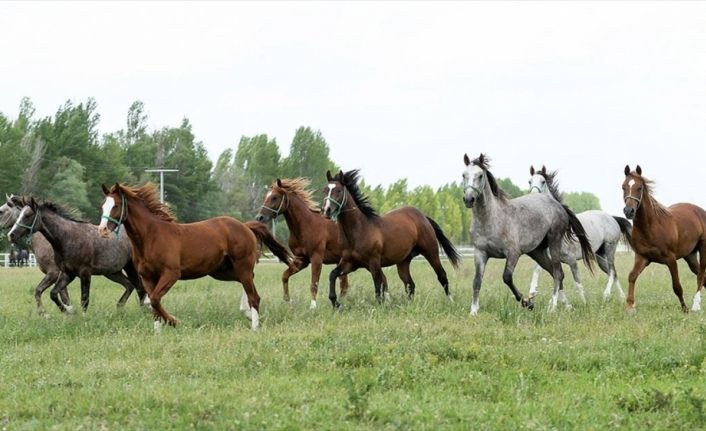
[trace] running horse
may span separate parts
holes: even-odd
[[[666,208],[652,196],[653,182],[642,176],[642,170],[639,164],[633,172],[627,164],[624,169],[625,179],[622,186],[625,205],[624,212],[626,217],[633,220],[632,246],[635,252],[635,256],[633,268],[629,275],[629,285],[626,305],[629,312],[635,312],[634,292],[636,279],[645,268],[652,262],[664,264],[668,267],[671,275],[673,291],[680,301],[681,307],[686,314],[689,310],[683,298],[683,291],[679,278],[677,260],[684,259],[693,273],[697,275],[696,292],[693,299],[692,311],[700,311],[701,291],[704,285],[706,265],[706,210],[689,203],[678,203]]]
[[[330,287],[329,298],[334,308],[339,308],[340,304],[336,296],[335,281],[339,276],[348,274],[359,268],[365,268],[371,273],[374,282],[376,298],[381,302],[386,284],[382,268],[395,265],[410,298],[414,297],[415,285],[409,270],[411,260],[418,255],[423,255],[433,268],[446,295],[451,299],[446,272],[440,261],[439,246],[441,246],[454,267],[458,268],[461,256],[436,222],[414,207],[406,206],[392,211],[380,217],[358,187],[359,173],[358,169],[344,173],[340,171],[335,177],[327,170],[328,185],[325,191],[325,204],[323,210],[325,217],[337,222],[343,239],[343,250],[341,259],[329,276]]]
[[[284,301],[290,301],[288,280],[292,276],[311,264],[311,299],[310,308],[315,309],[322,264],[336,264],[340,261],[342,250],[339,228],[335,223],[323,217],[320,210],[316,205],[308,188],[310,184],[309,180],[304,178],[295,179],[278,179],[272,184],[271,189],[267,194],[256,218],[259,222],[267,223],[280,215],[284,216],[289,230],[289,247],[296,259],[292,263],[282,274]],[[341,295],[344,296],[348,287],[348,280],[346,275],[342,275],[340,279],[341,283]]]
[[[259,309],[260,299],[254,283],[254,268],[258,255],[258,243],[264,243],[276,257],[289,265],[291,256],[286,248],[274,238],[265,225],[255,221],[243,223],[231,217],[222,216],[187,224],[177,223],[169,207],[160,201],[158,189],[151,182],[137,188],[117,183],[110,189],[102,186],[105,197],[102,206],[102,215],[99,227],[101,235],[108,236],[111,231],[118,232],[123,226],[132,241],[134,263],[149,296],[155,319],[155,330],[159,330],[162,320],[173,327],[179,322],[161,306],[161,299],[178,280],[186,280],[210,276],[218,280],[240,282],[244,289],[240,308],[251,320],[252,329],[259,327]]]

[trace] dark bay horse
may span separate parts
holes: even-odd
[[[111,189],[103,188],[105,199],[102,206],[102,219],[99,227],[102,235],[109,236],[111,231],[124,227],[132,242],[134,263],[148,293],[155,317],[155,329],[159,330],[162,320],[173,327],[179,322],[161,306],[161,299],[177,281],[200,278],[208,275],[218,280],[241,282],[247,297],[241,296],[241,308],[251,319],[251,328],[256,329],[259,324],[259,308],[260,298],[254,285],[254,268],[258,255],[258,243],[264,243],[273,254],[289,266],[291,258],[288,250],[273,237],[264,224],[257,222],[243,223],[231,217],[217,217],[198,222],[185,224],[177,223],[169,207],[160,202],[158,189],[151,182],[139,187],[132,187],[116,183]]]
[[[324,215],[338,223],[343,241],[343,250],[341,259],[329,277],[330,287],[329,298],[335,308],[341,307],[336,295],[335,282],[340,275],[348,274],[359,268],[366,268],[372,275],[377,299],[382,300],[386,284],[382,268],[395,264],[410,298],[414,295],[415,285],[409,270],[411,260],[418,255],[423,255],[433,268],[446,295],[450,298],[447,276],[439,258],[439,244],[441,246],[454,267],[457,268],[460,262],[460,255],[435,221],[414,207],[403,207],[380,216],[376,213],[358,187],[359,170],[344,172],[340,171],[335,177],[327,170],[328,185],[324,192],[325,196]]]
[[[54,253],[51,245],[40,232],[35,232],[31,237],[31,246],[36,258],[37,264],[41,272],[45,274],[43,278],[35,289],[35,297],[38,313],[43,315],[45,312],[41,297],[44,291],[55,283],[59,278],[61,271],[54,261]],[[17,220],[24,204],[22,197],[12,195],[6,197],[6,202],[0,208],[0,227],[7,228],[11,228]],[[62,303],[66,305],[70,305],[70,301],[68,289],[63,289],[59,294]]]
[[[284,300],[290,301],[288,283],[290,277],[311,264],[311,298],[310,309],[316,308],[316,301],[318,290],[318,285],[323,264],[337,264],[340,260],[342,252],[341,240],[338,225],[322,216],[320,211],[317,207],[308,188],[310,184],[309,179],[298,178],[294,179],[277,179],[272,185],[256,218],[260,222],[266,223],[283,214],[289,229],[289,247],[292,253],[296,258],[284,272],[282,277]],[[347,275],[341,275],[341,296],[345,295],[348,285]]]
[[[101,238],[97,235],[98,227],[80,219],[59,205],[46,201],[37,204],[34,198],[29,198],[21,210],[18,218],[8,235],[13,243],[27,235],[32,235],[35,231],[42,233],[51,245],[54,253],[54,260],[61,273],[50,294],[51,298],[62,312],[73,310],[71,306],[63,303],[59,295],[77,276],[81,281],[81,305],[85,312],[89,304],[91,275],[103,275],[124,287],[125,291],[117,303],[119,307],[125,304],[133,290],[137,289],[141,302],[145,295],[131,259],[131,247],[129,239]],[[123,269],[127,275],[123,274]]]
[[[700,311],[701,291],[705,281],[706,259],[706,211],[698,206],[687,203],[678,203],[666,208],[651,195],[652,182],[642,176],[642,168],[638,165],[632,173],[628,164],[624,168],[625,179],[622,186],[625,205],[624,212],[628,219],[633,219],[632,245],[635,252],[634,266],[629,275],[629,284],[626,308],[631,312],[635,311],[634,292],[636,279],[651,262],[665,264],[669,269],[672,280],[672,288],[679,300],[683,311],[688,312],[679,278],[677,261],[683,258],[693,273],[697,275],[696,292],[693,300],[692,311]]]
[[[558,300],[570,307],[563,290],[564,275],[560,259],[563,239],[578,240],[584,261],[590,270],[595,257],[582,225],[575,215],[562,201],[561,195],[557,189],[549,189],[550,193],[529,194],[511,200],[500,187],[489,169],[489,160],[482,152],[478,158],[472,160],[464,154],[465,169],[463,173],[464,204],[474,212],[471,233],[474,246],[475,274],[473,285],[473,297],[470,313],[475,316],[479,310],[479,296],[487,261],[491,258],[506,259],[503,280],[517,301],[524,307],[531,309],[535,306],[530,298],[524,298],[514,284],[513,273],[521,255],[527,254],[554,277],[554,291],[549,307],[550,311],[556,310]]]

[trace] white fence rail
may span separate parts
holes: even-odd
[[[8,253],[0,253],[0,267],[10,268],[10,254]],[[30,253],[27,262],[25,266],[34,267],[37,265],[36,260],[34,253]]]

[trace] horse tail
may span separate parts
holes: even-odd
[[[631,235],[632,229],[632,225],[628,219],[622,217],[614,216],[613,217],[618,224],[622,235],[622,239],[625,244],[632,250],[632,241]]]
[[[582,257],[586,266],[593,274],[593,268],[592,263],[595,262],[596,258],[586,234],[584,228],[574,212],[566,205],[562,204],[563,207],[569,218],[569,228],[566,233],[566,237],[570,240],[578,239],[581,249]]]
[[[439,243],[455,269],[458,269],[460,263],[461,257],[460,253],[446,236],[437,222],[430,218],[431,217],[426,216],[426,218],[429,222],[433,228],[437,239]]]
[[[291,265],[292,256],[289,250],[272,235],[265,224],[254,221],[250,221],[245,223],[245,224],[255,235],[259,243],[264,244],[279,260],[288,265]]]

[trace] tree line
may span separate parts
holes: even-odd
[[[185,117],[179,125],[150,129],[144,104],[138,100],[129,107],[124,129],[101,135],[98,129],[100,118],[95,99],[76,104],[70,100],[59,107],[54,115],[37,119],[35,109],[30,99],[23,98],[17,118],[12,119],[0,112],[0,158],[3,162],[3,172],[0,176],[0,193],[29,194],[69,206],[95,222],[98,218],[98,208],[102,200],[100,185],[120,182],[138,184],[158,178],[144,169],[159,167],[178,168],[178,172],[167,174],[164,187],[166,198],[180,221],[189,222],[219,215],[230,215],[243,220],[253,219],[274,178],[308,177],[316,196],[325,187],[325,170],[337,171],[340,167],[330,158],[329,145],[321,132],[304,126],[297,129],[287,155],[282,154],[276,139],[265,134],[241,137],[237,145],[222,152],[214,163],[209,158],[205,146],[194,134],[189,120]],[[462,186],[454,181],[434,189],[427,185],[410,188],[406,179],[401,179],[387,186],[362,184],[372,203],[382,213],[404,205],[415,206],[437,221],[455,244],[470,244],[469,231],[472,215],[462,204]],[[585,193],[566,193],[566,201],[576,212],[601,208],[596,195]],[[499,179],[501,187],[513,197],[527,193],[508,179]],[[282,219],[276,226],[276,235],[284,239],[288,233]],[[2,235],[0,249],[7,249],[6,238]]]

